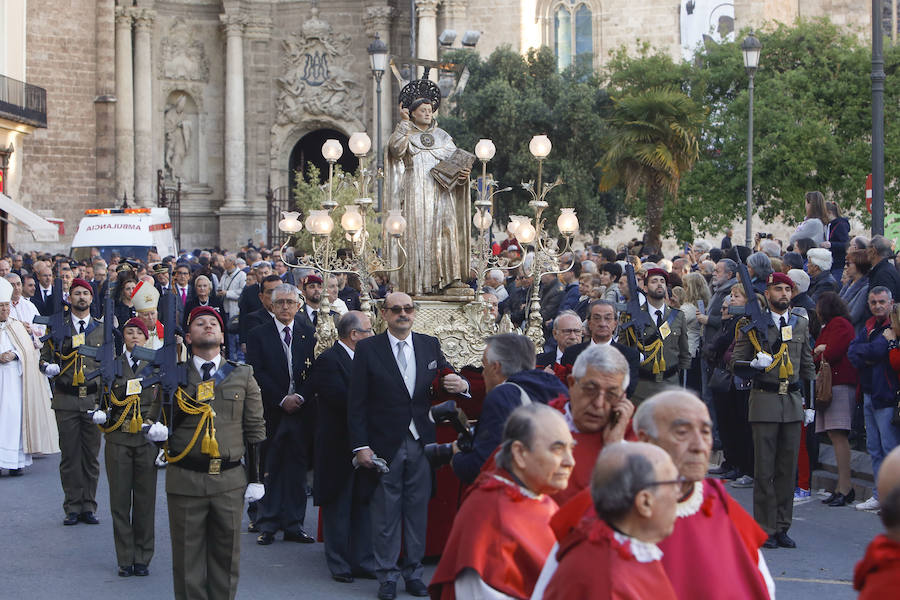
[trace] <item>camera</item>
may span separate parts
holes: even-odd
[[[450,424],[458,434],[457,446],[461,452],[469,452],[473,449],[474,435],[474,429],[469,426],[467,417],[463,411],[457,407],[456,403],[453,399],[431,407],[430,414],[435,424]],[[424,450],[425,455],[431,466],[435,469],[450,463],[453,455],[452,443],[431,443],[425,445]]]

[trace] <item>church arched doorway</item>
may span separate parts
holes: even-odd
[[[343,155],[336,164],[340,166],[345,173],[352,173],[357,170],[359,161],[350,151],[348,145],[348,137],[339,131],[331,129],[319,129],[304,135],[295,145],[291,152],[289,160],[290,188],[294,187],[298,171],[303,174],[304,178],[309,178],[309,165],[315,165],[319,172],[319,183],[327,182],[328,172],[328,164],[322,155],[322,145],[329,139],[336,139],[340,141],[344,149]]]

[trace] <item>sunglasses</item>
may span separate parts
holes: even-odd
[[[405,306],[398,306],[384,307],[384,309],[389,311],[396,315],[403,313],[412,314],[415,312],[416,308],[414,305],[407,305]]]
[[[684,476],[680,476],[673,480],[659,481],[651,482],[645,485],[643,489],[651,487],[666,485],[672,485],[676,484],[678,485],[682,485],[688,481]]]

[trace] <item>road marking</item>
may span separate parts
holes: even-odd
[[[785,577],[774,577],[774,580],[779,581],[826,584],[839,585],[852,585],[852,582],[847,580],[837,580],[825,579],[807,578]]]

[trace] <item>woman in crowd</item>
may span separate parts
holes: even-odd
[[[801,239],[811,239],[816,245],[820,244],[824,241],[825,223],[829,221],[824,198],[821,192],[815,191],[807,192],[805,199],[805,220],[801,223],[790,237],[790,242],[795,243]]]
[[[829,219],[825,228],[824,240],[819,246],[831,250],[833,261],[831,270],[835,280],[840,281],[850,243],[850,225],[848,219],[842,216],[838,204],[833,201],[827,201],[826,206]]]
[[[619,303],[625,301],[620,291],[620,279],[624,270],[621,265],[612,261],[611,263],[606,263],[601,267],[600,274],[600,281],[602,286],[606,286],[602,298],[606,300]]]
[[[193,309],[202,306],[209,306],[213,308],[223,316],[223,320],[227,322],[227,318],[225,314],[221,297],[216,295],[212,295],[213,289],[211,280],[205,275],[198,275],[194,280],[194,288],[195,294],[187,299],[185,306],[183,327],[187,331],[187,319]]]
[[[852,413],[856,402],[856,384],[858,377],[857,371],[847,358],[847,350],[855,335],[854,329],[850,321],[846,303],[835,292],[824,292],[817,303],[816,311],[823,326],[813,351],[815,360],[820,367],[823,357],[830,367],[832,375],[832,401],[825,409],[816,408],[816,432],[827,432],[834,450],[838,472],[838,483],[833,493],[822,502],[831,506],[844,506],[853,502],[856,494],[850,483],[850,451],[848,432],[851,428]]]
[[[704,314],[710,303],[710,291],[705,279],[700,273],[694,272],[685,275],[682,282],[685,293],[685,298],[681,305],[681,309],[685,316],[689,350],[692,360],[687,379],[688,388],[695,390],[698,394],[701,389],[700,356],[702,333],[702,326],[697,318],[698,314]]]
[[[136,283],[132,271],[123,271],[118,274],[117,281],[115,305],[114,310],[117,325],[121,330],[126,322],[136,315],[131,296],[132,296]]]
[[[839,294],[840,298],[846,303],[848,310],[848,318],[855,330],[858,331],[863,327],[868,316],[867,301],[869,282],[868,274],[871,266],[865,252],[853,252],[848,254],[844,274],[846,281]]]

